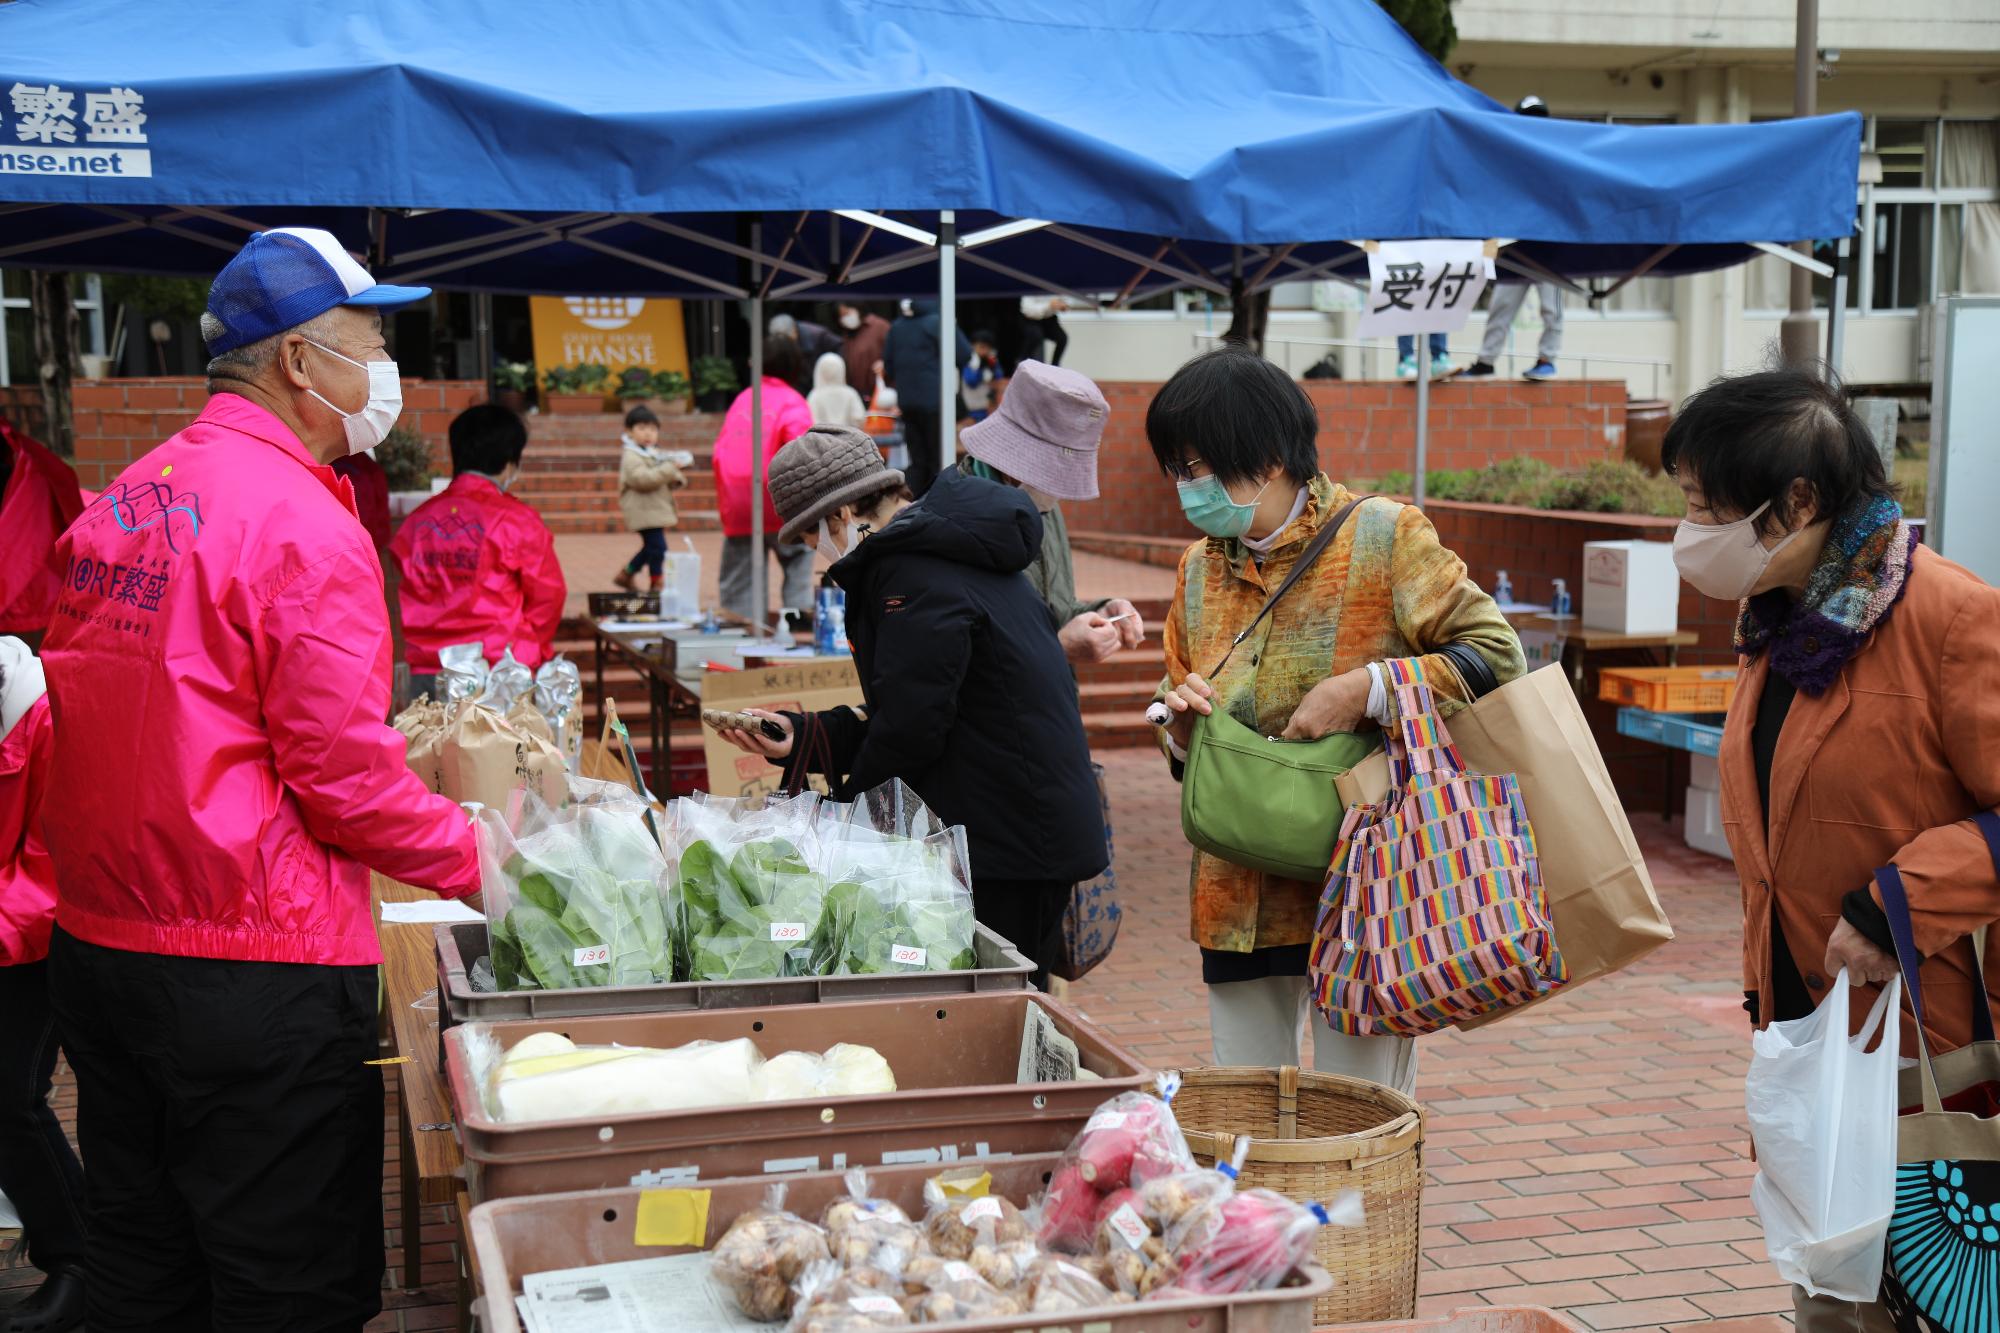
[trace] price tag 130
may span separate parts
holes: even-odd
[[[580,967],[609,964],[611,953],[609,945],[600,945],[577,948],[573,954],[573,966]]]
[[[903,945],[893,945],[890,954],[891,963],[905,966],[920,967],[926,966],[927,949]]]
[[[802,942],[806,935],[806,925],[802,922],[771,922],[769,937],[772,942]]]

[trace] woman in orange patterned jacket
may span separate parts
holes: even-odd
[[[1149,409],[1145,429],[1162,470],[1177,480],[1183,511],[1208,536],[1185,552],[1163,636],[1169,674],[1160,692],[1172,715],[1162,737],[1178,774],[1195,716],[1219,707],[1262,734],[1306,740],[1394,720],[1379,663],[1419,655],[1447,715],[1473,696],[1466,681],[1488,689],[1521,675],[1525,663],[1517,635],[1418,509],[1384,498],[1363,501],[1296,586],[1233,655],[1220,679],[1209,683],[1196,673],[1212,669],[1322,527],[1355,498],[1318,468],[1316,411],[1300,387],[1269,360],[1227,346],[1189,362],[1162,388]],[[1216,1064],[1278,1066],[1299,1063],[1300,1024],[1309,1012],[1306,961],[1320,885],[1286,880],[1196,851],[1191,874],[1192,938],[1201,947]],[[1414,1044],[1406,1038],[1338,1035],[1314,1017],[1313,1067],[1413,1090],[1416,1072]]]

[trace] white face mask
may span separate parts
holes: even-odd
[[[368,397],[362,408],[352,412],[344,411],[315,390],[307,391],[342,418],[349,454],[364,452],[383,441],[400,416],[402,408],[401,376],[396,362],[392,360],[360,362],[308,339],[308,344],[329,355],[365,370],[368,376]]]
[[[859,329],[863,322],[862,317],[858,312],[848,311],[840,314],[839,321],[842,327],[851,331]]]
[[[1749,597],[1775,557],[1803,531],[1803,526],[1767,549],[1759,539],[1754,522],[1772,506],[1769,500],[1742,519],[1723,524],[1705,525],[1683,520],[1674,537],[1674,561],[1681,576],[1698,591],[1720,600],[1737,601]]]
[[[832,539],[827,519],[822,518],[819,523],[817,553],[830,564],[837,562],[856,548],[862,534],[858,526],[852,523],[846,524],[846,540],[844,549]]]

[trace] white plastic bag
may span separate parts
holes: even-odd
[[[1760,1168],[1750,1195],[1764,1230],[1767,1251],[1780,1276],[1813,1294],[1860,1302],[1876,1301],[1881,1284],[1886,1233],[1895,1205],[1900,977],[1885,986],[1858,1035],[1849,1039],[1849,982],[1844,968],[1817,1010],[1805,1018],[1775,1023],[1755,1034],[1746,1084],[1746,1108]],[[1866,1049],[1879,1030],[1882,1038],[1875,1051]]]

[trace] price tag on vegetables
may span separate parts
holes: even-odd
[[[966,1206],[961,1215],[961,1220],[969,1226],[987,1218],[998,1222],[1002,1218],[1003,1213],[998,1200],[989,1196],[977,1199]]]
[[[1108,1226],[1119,1239],[1134,1251],[1140,1249],[1151,1236],[1151,1229],[1128,1202],[1122,1205],[1111,1214],[1107,1221]]]
[[[961,1261],[947,1261],[943,1267],[943,1272],[948,1279],[955,1282],[965,1282],[978,1280],[978,1273],[968,1264]]]
[[[576,967],[594,966],[608,964],[611,957],[610,946],[603,944],[581,947],[574,950],[572,963]]]
[[[772,942],[800,942],[805,939],[807,931],[806,923],[801,922],[771,922],[769,929],[769,937]]]
[[[895,1316],[899,1318],[904,1314],[899,1302],[887,1296],[861,1296],[850,1298],[848,1304],[859,1313],[867,1315]]]
[[[1128,1118],[1125,1112],[1107,1109],[1100,1109],[1091,1116],[1084,1128],[1084,1133],[1123,1127]]]
[[[928,951],[922,948],[899,944],[891,946],[890,957],[892,963],[905,966],[918,967],[925,966]]]

